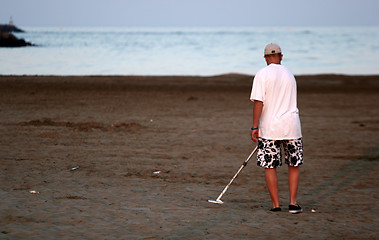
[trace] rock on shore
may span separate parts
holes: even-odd
[[[9,24],[0,24],[0,32],[23,32],[25,31],[13,25]]]
[[[10,32],[25,32],[13,25],[6,24],[2,24],[1,26],[0,24],[0,47],[18,47],[29,46],[33,46],[33,44],[25,41],[25,40],[21,38],[21,39],[18,38],[13,34]]]

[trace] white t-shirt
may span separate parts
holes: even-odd
[[[271,64],[257,72],[256,77],[255,75],[250,98],[251,101],[257,100],[263,102],[263,108],[259,123],[259,136],[266,139],[278,140],[291,139],[297,139],[302,137],[300,120],[299,115],[299,111],[297,107],[297,92],[296,81],[292,73],[284,66],[277,64]]]

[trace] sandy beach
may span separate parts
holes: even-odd
[[[299,108],[303,134],[305,163],[301,168],[301,180],[297,199],[305,213],[295,215],[288,213],[287,166],[278,169],[280,201],[284,212],[270,213],[271,202],[264,180],[264,170],[256,166],[254,157],[236,179],[222,199],[223,205],[208,204],[207,199],[216,199],[254,147],[250,137],[250,129],[252,122],[252,104],[249,99],[253,76],[231,74],[211,77],[181,76],[156,77],[140,76],[0,76],[0,159],[1,163],[0,220],[0,239],[379,239],[379,165],[379,76],[359,76],[325,75],[297,76]]]

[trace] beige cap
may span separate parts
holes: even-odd
[[[264,54],[265,56],[267,55],[281,53],[281,49],[280,46],[274,43],[271,43],[267,45],[264,50]]]

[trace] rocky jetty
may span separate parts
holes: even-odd
[[[10,33],[4,32],[0,32],[0,47],[18,47],[29,46],[33,46],[33,44],[25,41],[24,39],[20,38],[20,39],[18,38],[14,35]]]
[[[18,47],[29,46],[33,46],[33,44],[25,41],[24,39],[20,38],[20,39],[15,36],[12,32],[25,32],[12,24],[1,24],[0,27],[0,47]]]
[[[17,27],[12,24],[0,24],[0,32],[23,32],[25,31]]]

